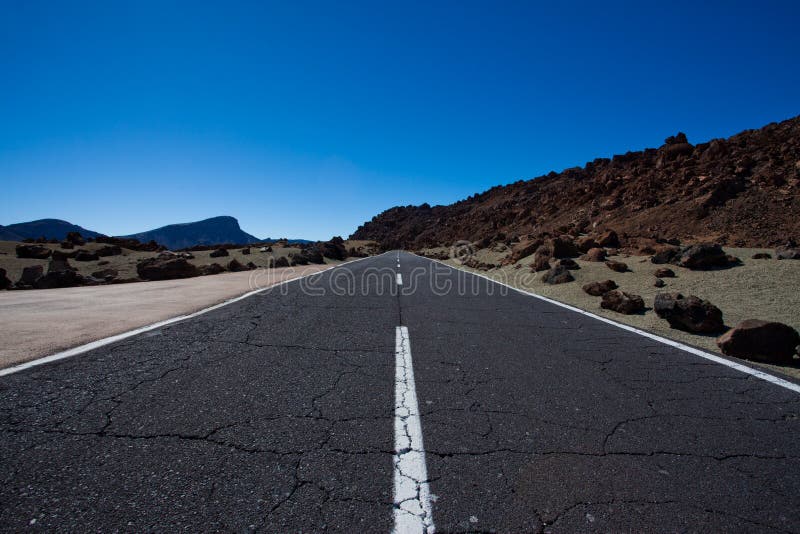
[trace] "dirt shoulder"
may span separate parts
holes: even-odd
[[[775,253],[769,249],[733,248],[726,247],[725,251],[742,259],[742,265],[722,270],[696,271],[668,265],[676,274],[676,278],[664,278],[665,288],[654,288],[654,271],[661,266],[652,264],[648,256],[611,256],[610,259],[626,262],[631,272],[618,273],[611,270],[603,263],[577,260],[580,270],[571,271],[576,281],[557,285],[548,285],[541,280],[542,273],[531,273],[529,265],[533,260],[533,256],[520,259],[521,268],[517,268],[513,265],[482,271],[467,268],[455,260],[446,260],[448,264],[469,271],[476,272],[505,283],[591,312],[716,354],[721,354],[716,344],[717,336],[692,334],[671,328],[667,322],[656,315],[652,309],[655,293],[676,291],[709,300],[722,310],[725,324],[731,328],[744,319],[752,318],[782,322],[800,331],[800,260],[751,259],[756,252]],[[613,279],[623,291],[642,295],[647,308],[644,314],[625,315],[600,308],[601,298],[588,295],[581,289],[585,283]],[[796,358],[794,366],[778,366],[748,362],[800,379],[800,362]],[[485,249],[477,252],[478,261],[498,263],[505,253],[498,254]],[[441,249],[428,249],[433,252]]]
[[[6,367],[34,359],[170,318],[191,313],[257,289],[326,269],[331,265],[310,265],[277,269],[248,271],[185,279],[72,288],[0,292],[0,368]]]

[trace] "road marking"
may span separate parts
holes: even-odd
[[[420,419],[414,377],[408,330],[406,326],[397,326],[396,332],[395,439],[394,476],[394,534],[432,534],[435,530],[432,514],[431,498],[426,466]]]
[[[396,281],[397,285],[401,285],[403,284],[402,277],[401,273],[397,273],[396,276]]]
[[[479,277],[521,293],[592,318],[665,344],[750,375],[795,392],[800,393],[800,384],[788,381],[765,372],[699,349],[616,321],[564,303],[507,284],[493,279],[485,275],[459,269],[441,261],[419,256],[430,261],[439,263],[455,270]]]
[[[282,285],[308,277],[318,275],[332,269],[371,258],[365,257],[332,266],[326,269],[274,284],[270,286],[252,291],[190,314],[178,316],[115,335],[87,343],[67,350],[9,367],[0,370],[0,377],[8,375],[37,366],[72,357],[106,345],[178,322],[193,318],[206,313],[239,301],[261,292],[273,289]]]

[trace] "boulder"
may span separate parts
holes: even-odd
[[[199,275],[203,276],[208,275],[212,275],[221,273],[225,272],[225,268],[221,265],[217,263],[212,263],[207,265],[203,265],[198,268]]]
[[[85,283],[84,277],[71,268],[65,267],[66,261],[57,260],[51,261],[51,265],[46,274],[35,281],[34,287],[38,289],[45,289],[71,287],[82,285]]]
[[[583,291],[590,295],[595,296],[601,296],[610,291],[618,288],[618,285],[612,280],[607,280],[603,281],[597,281],[586,284],[582,287]]]
[[[324,264],[324,258],[322,252],[316,247],[310,247],[305,249],[301,254],[306,258],[308,263],[317,264]]]
[[[620,248],[620,242],[617,234],[614,230],[609,230],[600,235],[596,240],[597,244],[601,247],[605,247]]]
[[[668,268],[659,268],[655,271],[654,276],[658,278],[671,278],[675,277],[675,275],[674,271]]]
[[[69,264],[68,259],[64,258],[57,258],[53,257],[49,262],[48,267],[48,273],[54,272],[73,271],[77,270]]]
[[[137,265],[137,272],[140,278],[147,280],[160,280],[186,278],[200,275],[198,269],[184,258],[177,257],[175,258],[150,258],[140,261]]]
[[[566,267],[558,266],[550,269],[541,278],[543,282],[553,285],[558,284],[567,283],[575,280],[574,278]]]
[[[624,292],[620,290],[611,290],[602,295],[601,307],[627,315],[637,313],[643,311],[645,307],[644,302],[641,296]]]
[[[66,241],[70,242],[74,245],[80,246],[84,246],[86,244],[85,240],[79,232],[71,231],[73,232],[68,232],[65,238]]]
[[[531,268],[532,272],[537,272],[546,271],[550,269],[550,256],[546,255],[536,254],[533,263],[531,264]]]
[[[746,319],[717,339],[717,344],[723,353],[730,356],[761,361],[778,364],[791,364],[800,342],[800,336],[795,329],[785,324],[754,319]]]
[[[716,267],[725,267],[731,265],[731,259],[718,244],[697,244],[688,247],[682,251],[681,256],[676,260],[679,266],[695,270],[699,270],[710,269]]]
[[[537,251],[542,244],[542,239],[536,240],[526,240],[516,244],[511,248],[511,252],[505,263],[515,263]]]
[[[581,257],[582,260],[592,262],[601,262],[606,260],[607,254],[606,250],[602,248],[597,247],[589,249],[586,254]]]
[[[239,272],[249,270],[246,266],[241,264],[238,260],[234,258],[227,265],[228,271],[233,272]]]
[[[91,273],[91,276],[97,279],[101,279],[107,281],[111,281],[119,275],[118,271],[112,268],[108,268]]]
[[[583,253],[588,253],[588,251],[594,248],[598,248],[598,245],[594,238],[587,236],[578,237],[575,241],[575,244],[579,251]]]
[[[605,265],[613,271],[622,273],[628,271],[628,266],[626,263],[612,260],[605,261]]]
[[[681,251],[679,247],[669,246],[665,246],[654,252],[651,258],[651,262],[654,264],[666,264],[675,263],[679,259]]]
[[[556,258],[579,257],[580,253],[578,249],[572,241],[566,236],[562,236],[549,240],[549,247],[552,252],[552,256]]]
[[[274,267],[277,268],[283,268],[288,267],[290,266],[289,262],[287,258],[283,256],[276,258],[274,262]]]
[[[72,257],[77,261],[87,262],[88,261],[96,261],[100,259],[97,253],[82,249],[80,249],[74,253]]]
[[[8,279],[6,270],[2,268],[0,268],[0,290],[5,289],[9,289],[12,285],[12,283],[10,279]]]
[[[258,268],[258,266],[254,263],[251,261],[247,263],[246,266],[248,270],[254,270]]]
[[[248,255],[251,254],[251,250],[249,247],[245,247],[247,248],[243,248],[240,252],[244,255]]]
[[[17,258],[38,259],[46,259],[51,255],[51,251],[49,248],[37,245],[18,245],[15,247]]]
[[[768,253],[757,253],[753,255],[752,254],[752,259],[771,259],[772,255]]]
[[[291,255],[291,264],[292,266],[301,265],[308,265],[309,262],[307,257],[301,253],[302,254],[297,254]]]
[[[693,333],[715,333],[724,330],[724,324],[721,310],[706,300],[694,296],[684,297],[681,293],[660,293],[656,295],[654,306],[655,313],[661,318],[667,320],[671,327],[680,330]]]
[[[25,288],[33,287],[36,281],[43,276],[44,272],[43,266],[39,265],[30,266],[24,267],[20,279],[15,286]]]
[[[663,279],[659,278],[655,278],[653,285],[653,286],[657,288],[661,288],[665,286],[666,284]]]
[[[778,260],[793,259],[795,260],[800,259],[800,248],[791,249],[790,247],[786,249],[782,249],[776,250],[776,257]]]
[[[116,245],[106,245],[96,250],[96,255],[100,257],[105,257],[118,255],[122,254],[122,250],[120,246]]]
[[[332,241],[321,243],[317,247],[322,256],[335,260],[343,260],[347,258],[347,251],[342,242]]]
[[[229,254],[227,250],[223,248],[222,248],[214,250],[210,253],[210,257],[214,258],[219,257],[225,257],[229,256]]]
[[[579,270],[580,266],[572,259],[568,258],[564,258],[556,261],[555,266],[562,266],[569,270]]]

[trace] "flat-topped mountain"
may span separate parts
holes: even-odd
[[[449,245],[458,240],[504,240],[527,234],[613,229],[622,235],[692,241],[712,240],[725,244],[741,246],[775,246],[800,237],[800,124],[800,116],[723,139],[692,145],[683,133],[671,137],[660,147],[595,160],[585,165],[504,186],[498,186],[448,206],[408,206],[390,208],[357,229],[350,239],[375,239],[385,247],[421,248],[426,246]]]

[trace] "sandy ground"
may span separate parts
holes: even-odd
[[[277,269],[249,271],[175,280],[44,290],[0,291],[0,368],[27,361],[173,317],[188,314],[259,288],[326,269],[331,265],[311,265]]]
[[[673,329],[652,311],[655,293],[676,291],[709,300],[722,310],[725,324],[730,327],[747,318],[779,321],[800,330],[800,260],[755,260],[750,258],[757,252],[775,253],[771,249],[726,248],[727,252],[741,258],[743,265],[727,269],[710,271],[693,271],[669,265],[663,266],[651,264],[649,257],[633,256],[613,256],[609,258],[627,263],[631,272],[619,273],[612,271],[603,263],[576,261],[582,269],[571,272],[576,280],[567,284],[549,285],[541,281],[541,273],[530,273],[529,265],[533,260],[532,256],[520,260],[521,268],[515,269],[513,265],[487,271],[475,271],[513,286],[563,302],[620,322],[721,355],[715,342],[717,336],[692,334]],[[582,291],[582,286],[588,282],[613,279],[623,291],[641,295],[647,307],[646,313],[639,315],[625,315],[600,308],[601,298],[591,296]],[[676,278],[665,278],[666,287],[654,288],[654,271],[659,267],[670,267],[676,274]],[[484,249],[477,252],[477,258],[483,262],[499,263],[508,253]],[[795,377],[800,379],[800,363],[796,358],[794,366],[757,365]],[[448,260],[449,264],[464,268],[458,261]]]

